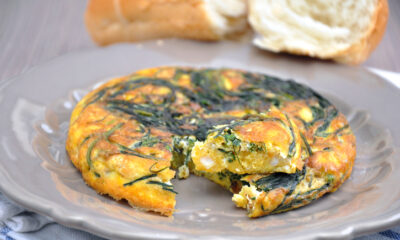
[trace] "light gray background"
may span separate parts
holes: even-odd
[[[11,77],[22,72],[31,67],[68,52],[97,47],[92,42],[85,29],[83,22],[83,16],[87,2],[84,0],[0,0],[0,81]],[[400,72],[400,0],[389,0],[390,14],[388,26],[384,37],[381,43],[364,65],[367,66]]]

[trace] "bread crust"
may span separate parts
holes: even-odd
[[[86,26],[93,40],[100,45],[106,45],[117,42],[132,42],[152,39],[177,37],[211,41],[218,40],[222,37],[216,34],[204,9],[204,1],[200,0],[90,0],[85,15],[85,20]]]
[[[347,50],[340,53],[333,57],[335,61],[343,63],[352,65],[356,65],[361,63],[365,61],[380,42],[384,34],[389,14],[388,5],[387,0],[378,0],[370,25],[363,38],[362,38],[347,49]]]

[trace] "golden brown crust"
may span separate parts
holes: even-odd
[[[389,13],[387,0],[378,0],[375,12],[372,17],[372,19],[368,30],[365,35],[362,39],[351,46],[345,51],[332,58],[336,61],[347,64],[354,65],[359,64],[366,60],[372,52],[377,46],[381,40],[383,36],[385,31]]]
[[[85,16],[85,20],[88,31],[95,42],[100,45],[105,45],[117,42],[127,42],[161,38],[168,38],[172,37],[196,39],[201,40],[217,40],[221,38],[215,33],[203,7],[204,3],[200,0],[99,0],[90,0],[87,9]]]

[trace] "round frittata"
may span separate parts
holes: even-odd
[[[186,178],[192,173],[207,178],[224,187],[233,193],[232,201],[239,207],[247,209],[249,218],[287,211],[303,206],[329,192],[333,192],[350,176],[356,154],[355,137],[345,117],[330,102],[308,87],[290,80],[284,81],[275,77],[231,69],[200,69],[173,67],[159,67],[139,71],[131,75],[111,80],[88,94],[79,102],[72,113],[66,148],[72,162],[81,172],[86,183],[101,194],[107,194],[117,200],[126,199],[131,206],[171,216],[174,211],[176,193],[170,180],[175,177]]]

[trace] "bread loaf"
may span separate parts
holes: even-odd
[[[246,31],[247,27],[246,17],[257,34],[253,41],[256,46],[275,52],[283,52],[325,59],[332,59],[338,62],[349,64],[358,64],[365,61],[379,43],[384,33],[388,17],[388,7],[387,0],[275,0],[89,0],[88,6],[85,17],[86,25],[93,40],[100,45],[105,45],[118,42],[128,42],[171,37],[213,41],[237,35]]]
[[[386,0],[288,0],[284,1],[268,0],[249,0],[249,22],[258,35],[253,41],[256,46],[275,52],[286,52],[294,54],[303,55],[325,59],[332,59],[336,61],[348,64],[358,64],[364,61],[376,47],[383,36],[387,21],[388,15],[388,5]]]
[[[86,25],[89,32],[94,41],[100,45],[105,45],[117,42],[123,42],[138,41],[151,39],[177,37],[201,40],[218,40],[227,36],[244,32],[247,26],[246,13],[246,0],[89,0],[85,18]]]

